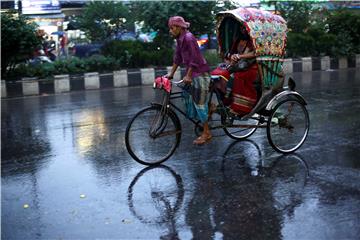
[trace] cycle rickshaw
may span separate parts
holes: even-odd
[[[215,86],[217,81],[222,79],[222,75],[212,75],[210,87],[210,103],[215,97],[218,103],[215,114],[220,116],[219,124],[211,124],[211,129],[222,128],[229,137],[239,140],[245,139],[251,135],[259,128],[266,128],[268,141],[277,152],[284,153],[291,153],[297,150],[304,142],[308,134],[310,122],[305,100],[295,89],[295,83],[290,77],[287,86],[284,85],[285,79],[282,68],[285,52],[287,27],[286,22],[282,17],[269,12],[251,8],[239,8],[234,10],[224,11],[217,14],[217,36],[219,44],[219,51],[221,55],[229,51],[234,36],[240,27],[246,30],[256,51],[256,63],[258,67],[258,74],[261,84],[261,91],[256,103],[249,114],[239,116],[233,113],[222,102],[219,91]],[[130,121],[126,129],[125,138],[126,147],[129,153],[137,162],[147,165],[153,165],[162,163],[172,155],[180,143],[182,128],[177,112],[186,115],[183,111],[173,103],[173,99],[181,98],[182,91],[173,91],[173,85],[183,88],[181,81],[177,82],[157,77],[153,88],[160,89],[165,93],[161,103],[154,103],[138,112]],[[202,127],[198,121],[190,119],[195,125],[195,132],[200,132]]]

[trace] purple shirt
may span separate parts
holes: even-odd
[[[202,55],[198,46],[196,38],[188,31],[186,31],[181,34],[177,40],[177,44],[173,60],[175,64],[180,65],[182,64],[186,66],[186,73],[191,66],[192,70],[192,77],[196,77],[200,75],[205,72],[209,72],[209,67],[206,61]]]

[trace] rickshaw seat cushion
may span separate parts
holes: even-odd
[[[220,67],[218,67],[211,72],[211,75],[214,76],[219,76],[225,80],[226,81],[228,81],[230,77],[230,72],[226,69],[223,68],[219,66]]]
[[[227,86],[229,82],[231,75],[230,73],[225,67],[220,65],[210,73],[212,74],[210,75],[218,77],[218,81],[214,81],[214,85],[216,89],[217,89],[224,104],[226,105],[230,105],[230,101],[228,104],[225,103],[225,97],[224,99],[227,90]]]

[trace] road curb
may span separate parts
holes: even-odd
[[[171,71],[171,66],[160,68],[125,69],[108,73],[104,73],[92,72],[79,75],[55,75],[53,79],[46,79],[24,78],[19,81],[1,81],[1,98],[7,98],[34,95],[44,95],[82,90],[91,90],[109,88],[113,88],[146,85],[151,85],[155,76],[159,76],[164,75]],[[360,68],[360,54],[356,54],[355,57],[331,58],[329,56],[319,57],[309,57],[297,59],[284,59],[284,73],[289,74],[295,72],[303,72],[334,69]],[[179,79],[184,76],[185,69],[181,68],[176,71],[174,78]]]

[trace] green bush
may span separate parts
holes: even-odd
[[[52,77],[52,76],[62,74],[75,74],[87,72],[107,72],[120,69],[121,67],[119,61],[115,59],[110,57],[100,56],[93,56],[86,59],[81,59],[74,57],[67,59],[61,59],[56,61],[52,63],[46,63],[35,65],[35,66],[23,63],[18,65],[11,73],[7,79],[8,80],[18,80],[24,77],[37,77],[41,79]]]
[[[66,68],[69,74],[70,73],[74,74],[78,73],[87,72],[89,68],[89,67],[84,60],[74,57],[71,58],[65,61],[66,66],[61,65],[59,66],[66,67]],[[62,74],[61,73],[61,72],[59,73],[57,70],[57,74]]]
[[[34,66],[35,73],[34,75],[39,78],[42,79],[47,78],[54,75],[55,70],[55,66],[51,63],[43,63],[45,64],[40,64],[35,67]]]
[[[173,49],[161,46],[154,43],[144,43],[137,41],[123,41],[113,40],[105,44],[102,50],[103,54],[108,57],[112,57],[118,61],[121,67],[128,68],[136,68],[156,66],[167,66],[172,64]]]
[[[292,29],[288,34],[287,45],[287,53],[288,57],[315,56],[321,56],[325,55],[334,56],[350,56],[360,52],[360,15],[345,9],[341,9],[339,10],[318,12],[311,15],[312,22],[305,25],[301,25],[298,20],[301,20],[293,17],[296,15],[288,13],[284,15],[286,16],[288,21],[288,26]],[[303,28],[291,28],[291,24],[297,24]],[[301,3],[292,3],[289,5],[298,5]],[[304,11],[303,15],[310,14],[310,12],[306,13]],[[309,18],[309,16],[304,16],[304,19]]]
[[[161,66],[167,66],[172,64],[173,49],[157,47],[155,44],[147,44],[135,41],[114,41],[105,45],[104,50],[108,55],[107,56],[97,55],[84,59],[80,59],[75,57],[71,57],[67,59],[59,59],[52,63],[45,63],[33,66],[25,64],[19,64],[12,73],[8,80],[18,80],[24,77],[37,77],[42,79],[52,77],[53,75],[64,74],[75,74],[87,72],[107,72],[121,69],[122,68],[135,68]]]
[[[120,65],[116,59],[109,57],[102,56],[96,55],[98,56],[92,56],[89,58],[82,60],[84,61],[83,65],[85,66],[84,70],[92,72],[103,72],[112,71],[120,68]]]
[[[360,49],[360,15],[345,9],[340,10],[332,12],[328,14],[327,18],[327,22],[330,34],[336,35],[336,40],[333,53],[338,56],[343,56],[354,55],[355,53],[359,53]]]
[[[313,37],[307,34],[290,32],[289,34],[288,32],[287,44],[287,48],[286,46],[287,52],[287,56],[290,57],[304,57],[309,56],[316,51],[315,48],[315,41]]]
[[[326,33],[317,27],[316,26],[310,27],[306,33],[296,33],[292,32],[288,33],[287,44],[286,51],[287,49],[287,57],[297,57],[318,56],[323,56],[327,55],[330,56],[337,55],[336,52],[339,47],[338,45],[337,47],[338,37],[333,34]]]
[[[18,64],[14,70],[8,73],[6,80],[18,80],[22,78],[23,77],[35,77],[36,73],[35,72],[35,68],[31,67],[30,67],[24,63],[20,63],[22,64]]]
[[[336,46],[337,38],[334,34],[330,34],[330,33],[328,34],[324,34],[318,37],[318,39],[316,43],[317,49],[319,53],[320,56],[332,56],[336,55],[336,51],[337,45]]]

